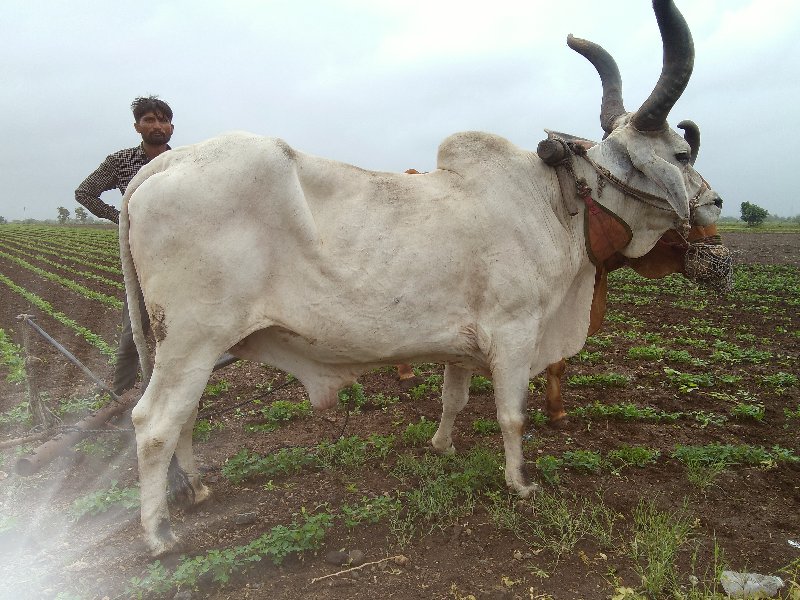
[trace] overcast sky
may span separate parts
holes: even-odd
[[[129,105],[135,96],[157,94],[170,103],[175,113],[172,146],[194,143],[233,129],[280,137],[299,150],[382,171],[433,170],[438,144],[452,132],[478,129],[502,135],[532,151],[549,128],[599,140],[600,81],[590,63],[565,46],[568,32],[601,44],[616,58],[622,74],[626,107],[632,111],[648,96],[661,70],[661,43],[649,0],[493,0],[489,1],[383,0],[139,1],[135,2],[3,0],[0,6],[0,115],[3,137],[0,149],[0,215],[7,219],[56,218],[58,205],[75,210],[74,189],[111,152],[138,144]],[[795,0],[676,0],[692,29],[696,48],[695,73],[668,121],[693,120],[701,127],[702,146],[696,166],[725,200],[723,215],[738,216],[741,201],[753,202],[780,216],[800,215],[796,144],[800,134],[800,3]],[[119,207],[120,193],[108,191],[102,199]]]

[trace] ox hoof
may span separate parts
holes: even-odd
[[[212,494],[210,488],[202,483],[200,483],[194,494],[194,505],[198,505],[204,502],[210,498]]]
[[[512,492],[517,494],[521,498],[529,498],[535,493],[539,486],[529,478],[523,468],[517,477],[512,477],[507,470],[506,473],[506,482],[508,487]]]
[[[430,445],[433,450],[439,454],[446,455],[452,455],[456,453],[455,447],[451,442],[449,445],[441,444],[436,443],[434,440],[431,440]]]
[[[160,535],[152,537],[148,540],[148,545],[151,557],[156,558],[161,558],[179,550],[179,539],[173,534],[171,530],[167,530],[166,532],[160,532]]]
[[[519,497],[525,499],[533,496],[538,489],[538,485],[534,483],[520,487],[514,486],[514,490]]]
[[[563,413],[555,416],[549,416],[548,424],[551,428],[558,429],[564,429],[568,427],[570,423],[567,413]]]

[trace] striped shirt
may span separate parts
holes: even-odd
[[[141,144],[135,147],[121,150],[108,156],[95,171],[86,178],[75,191],[75,199],[95,216],[118,223],[119,210],[113,206],[101,201],[100,196],[103,192],[117,188],[124,194],[129,183],[142,166],[149,161]],[[167,150],[171,149],[167,145]]]

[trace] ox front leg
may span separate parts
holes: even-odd
[[[530,365],[512,361],[508,363],[498,361],[493,369],[493,379],[498,420],[503,437],[505,457],[505,478],[507,485],[524,498],[536,490],[536,484],[531,482],[525,468],[522,447],[522,437],[526,424],[526,405]]]
[[[182,374],[171,373],[169,378],[165,378],[157,363],[151,380],[144,395],[133,410],[132,417],[136,432],[140,487],[141,519],[147,546],[154,557],[170,552],[177,545],[177,539],[172,532],[167,502],[167,471],[173,455],[178,448],[180,437],[190,436],[198,401],[211,370],[212,357],[205,377],[190,369]],[[178,457],[179,463],[193,471],[193,459],[187,463],[186,453],[187,444],[182,441],[180,452],[184,458]],[[201,486],[195,491],[204,494]],[[187,452],[191,453],[191,445],[189,441]]]
[[[442,416],[437,431],[431,440],[432,445],[436,451],[443,453],[453,453],[455,449],[452,440],[452,433],[456,417],[467,403],[472,372],[464,368],[448,364],[445,368],[442,392]]]
[[[562,382],[566,368],[566,360],[562,358],[559,362],[548,365],[546,373],[545,410],[551,424],[555,424],[563,420],[567,415],[564,406],[561,391]]]

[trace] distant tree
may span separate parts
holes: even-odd
[[[58,223],[64,224],[68,222],[70,215],[70,211],[64,207],[59,206],[61,207],[57,207],[58,215]]]
[[[4,224],[8,222],[7,221],[4,217],[0,216],[0,224]]]
[[[769,214],[767,210],[748,202],[743,202],[741,205],[741,219],[746,222],[750,226],[759,226],[766,218]]]
[[[81,224],[85,224],[88,218],[88,214],[85,208],[81,207],[76,207],[74,213],[75,217]]]

